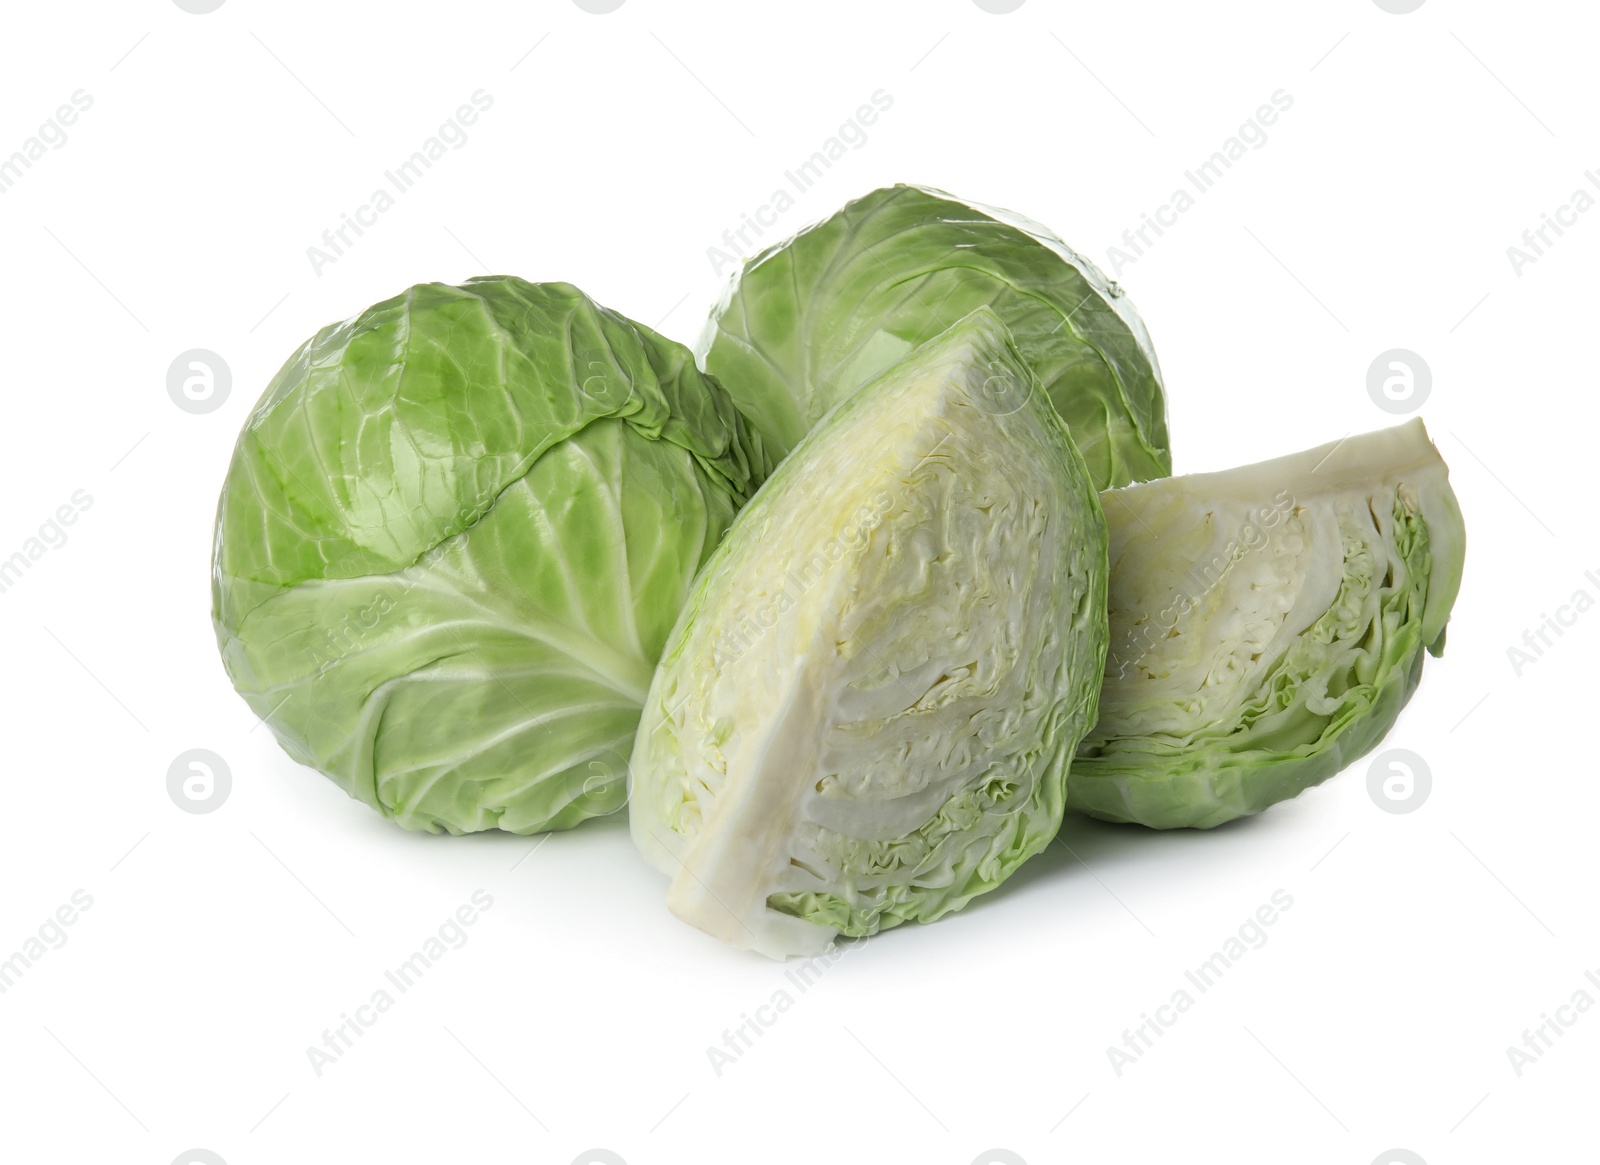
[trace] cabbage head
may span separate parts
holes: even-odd
[[[1050,842],[1060,823],[1072,750],[1093,721],[1106,643],[1106,531],[1097,496],[1073,443],[997,316],[984,307],[846,400],[805,437],[749,504],[706,566],[673,632],[650,690],[632,759],[630,822],[639,851],[672,880],[667,902],[675,915],[732,945],[777,957],[822,951],[836,935],[863,936],[908,921],[934,920],[996,886]]]
[[[291,755],[408,829],[459,833],[496,827],[521,834],[568,827],[624,804],[626,759],[654,665],[696,572],[770,467],[727,395],[698,371],[688,350],[600,306],[571,286],[492,276],[457,286],[423,284],[316,334],[281,369],[244,425],[223,487],[216,521],[212,612],[223,661],[236,688]]]
[[[1438,656],[1462,574],[1465,533],[1447,469],[1419,419],[1403,425],[1244,468],[1168,479],[1108,492],[1102,498],[1110,528],[1110,644],[1098,722],[1081,745],[1069,789],[1069,807],[1105,819],[1163,828],[1215,826],[1281,802],[1328,778],[1379,743],[1417,686],[1425,650]]]
[[[1156,355],[1144,324],[1120,288],[1044,227],[1006,211],[980,206],[933,189],[899,185],[871,192],[793,238],[763,251],[745,264],[714,311],[698,348],[705,367],[721,380],[778,453],[790,450],[820,417],[879,373],[980,306],[988,306],[1004,321],[1072,435],[1097,488],[1103,489],[1170,474],[1164,391]]]

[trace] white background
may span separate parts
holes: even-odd
[[[1600,598],[1591,486],[1595,454],[1594,285],[1600,214],[1586,215],[1518,275],[1506,251],[1600,166],[1588,8],[1440,0],[1396,16],[1370,2],[1079,5],[1033,0],[1003,16],[961,0],[769,5],[631,0],[607,16],[558,0],[426,4],[236,0],[194,16],[163,0],[9,6],[0,46],[0,157],[18,147],[80,88],[94,105],[0,200],[5,397],[0,485],[0,558],[18,549],[78,489],[93,505],[0,601],[7,749],[0,960],[81,889],[94,903],[0,999],[0,1159],[167,1163],[196,1145],[234,1165],[286,1161],[570,1161],[689,1162],[1199,1160],[1368,1164],[1398,1146],[1431,1164],[1591,1157],[1600,1009],[1585,1014],[1519,1078],[1505,1050],[1600,972],[1593,843],[1600,806],[1593,733],[1600,615],[1586,614],[1519,677],[1506,651],[1581,588]],[[1386,348],[1414,349],[1434,373],[1424,415],[1451,468],[1469,528],[1469,562],[1448,645],[1387,742],[1426,759],[1434,790],[1416,813],[1383,813],[1367,794],[1367,761],[1293,802],[1216,832],[1161,834],[1076,821],[1011,883],[959,916],[864,943],[800,994],[778,965],[726,950],[674,920],[617,819],[551,838],[410,836],[282,755],[223,677],[209,623],[210,518],[238,427],[277,365],[312,331],[414,283],[492,272],[574,282],[606,304],[691,342],[723,280],[706,254],[879,88],[894,105],[767,236],[770,242],[879,184],[920,181],[1032,215],[1097,260],[1280,88],[1294,104],[1252,151],[1121,276],[1161,350],[1178,471],[1225,468],[1392,423],[1366,393],[1367,366]],[[495,100],[470,135],[332,266],[315,273],[306,252],[478,88]],[[494,904],[425,979],[319,1078],[306,1053],[480,887]],[[1268,936],[1119,1077],[1106,1053],[1279,888],[1294,898]],[[181,813],[165,791],[168,764],[192,747],[215,750],[232,768],[232,796],[210,815]],[[197,346],[226,359],[234,390],[216,412],[190,416],[167,397],[168,364]],[[783,988],[796,1003],[719,1077],[706,1050]]]

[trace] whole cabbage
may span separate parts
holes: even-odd
[[[572,287],[493,276],[457,286],[422,284],[315,335],[281,369],[244,426],[219,501],[214,552],[213,617],[224,664],[235,686],[290,754],[408,829],[459,833],[496,827],[518,833],[565,828],[623,805],[627,754],[656,660],[697,570],[770,467],[760,445],[721,388],[697,370],[688,350],[596,304]]]
[[[916,348],[980,307],[989,307],[1004,322],[1071,434],[1097,488],[1106,489],[1171,473],[1162,378],[1153,345],[1141,319],[1119,287],[1044,227],[1012,213],[969,203],[937,190],[901,184],[866,194],[823,221],[747,261],[712,314],[698,349],[708,370],[718,376],[777,453],[787,452],[832,407]]]

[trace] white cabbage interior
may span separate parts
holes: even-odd
[[[1087,741],[1157,734],[1187,740],[1239,721],[1239,714],[1305,630],[1331,609],[1347,576],[1359,581],[1346,598],[1362,608],[1348,612],[1351,620],[1370,622],[1377,612],[1385,579],[1406,572],[1393,538],[1393,506],[1397,492],[1409,509],[1427,512],[1445,485],[1445,468],[1418,421],[1241,469],[1167,479],[1102,493],[1109,526],[1111,636],[1098,722]],[[1430,527],[1446,538],[1453,524],[1441,520]],[[1310,689],[1299,698],[1317,699]]]
[[[814,444],[794,453],[813,462],[786,480],[782,500],[759,498],[745,517],[744,539],[700,597],[718,620],[694,619],[679,659],[648,703],[635,756],[634,831],[641,848],[673,881],[668,904],[677,915],[732,944],[774,954],[816,952],[835,932],[767,907],[772,893],[817,891],[855,900],[914,877],[936,887],[964,853],[911,836],[953,798],[984,785],[996,797],[1026,799],[1042,751],[1054,747],[1056,707],[1072,612],[1058,607],[1071,588],[1054,565],[1077,553],[1063,542],[1074,533],[1053,501],[1062,494],[1059,434],[1046,435],[1035,407],[999,413],[1029,387],[979,365],[968,350],[915,376],[853,415],[846,439]],[[1010,835],[997,823],[982,844],[1002,847]]]

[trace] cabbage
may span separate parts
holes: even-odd
[[[770,247],[745,264],[714,311],[698,349],[705,367],[723,381],[739,406],[780,454],[794,446],[824,413],[882,371],[980,306],[990,306],[1007,326],[1069,429],[1098,489],[1170,474],[1163,386],[1154,350],[1142,321],[1120,289],[1088,261],[1036,223],[930,189],[900,185],[872,192],[786,242]]]
[[[775,956],[818,953],[836,935],[864,936],[909,920],[934,920],[996,886],[1050,842],[1060,822],[1068,760],[1094,716],[1106,641],[1105,520],[1081,458],[997,316],[982,308],[838,407],[801,442],[739,517],[697,581],[651,686],[632,757],[630,822],[639,851],[672,880],[667,902],[677,916],[734,946]]]
[[[1403,425],[1244,468],[1164,480],[1108,492],[1102,498],[1110,528],[1110,641],[1099,721],[1081,745],[1069,787],[1069,806],[1097,817],[1158,827],[1211,827],[1264,809],[1324,780],[1379,743],[1418,684],[1425,649],[1439,655],[1463,568],[1464,528],[1445,465],[1418,419]]]
[[[244,426],[220,497],[214,554],[213,615],[223,661],[235,686],[288,752],[408,829],[458,833],[497,827],[519,833],[565,828],[624,803],[626,758],[653,667],[697,570],[769,468],[759,444],[722,391],[698,372],[687,350],[595,304],[573,287],[494,277],[455,286],[423,284],[315,335],[281,370]]]

